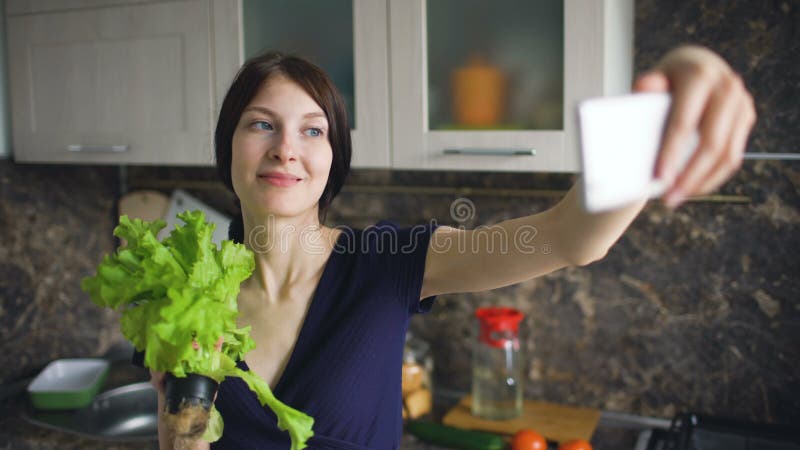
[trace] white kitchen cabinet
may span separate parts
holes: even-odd
[[[62,11],[78,9],[127,5],[141,3],[163,2],[168,0],[5,0],[5,10],[7,15],[15,15],[37,13]]]
[[[575,109],[577,100],[629,91],[632,69],[633,0],[325,0],[62,0],[8,0],[6,6],[14,157],[20,161],[125,164],[213,165],[213,131],[222,99],[244,59],[271,48],[299,54],[319,64],[333,79],[347,102],[354,148],[352,166],[366,168],[498,171],[579,171]],[[495,90],[468,89],[487,76]]]
[[[632,72],[633,0],[351,0],[332,0],[322,3],[311,0],[216,0],[214,12],[218,83],[217,92],[221,95],[243,59],[266,49],[279,49],[309,57],[329,73],[349,101],[351,117],[355,117],[353,129],[353,167],[385,167],[409,169],[521,171],[579,171],[574,105],[579,99],[628,91]],[[489,60],[507,74],[505,118],[495,123],[472,126],[457,122],[445,112],[453,102],[449,77],[473,55]],[[352,34],[351,44],[335,47],[330,42]],[[352,79],[336,76],[342,66],[352,69]]]
[[[16,161],[75,163],[209,165],[213,163],[211,147],[213,102],[213,83],[209,0],[150,2],[102,0],[73,1],[66,2],[9,2],[7,10],[8,49],[13,149]]]
[[[352,167],[389,168],[391,163],[390,153],[387,4],[385,0],[271,0],[214,0],[214,45],[216,58],[216,104],[220,105],[230,82],[245,59],[267,50],[277,50],[302,56],[322,67],[331,77],[344,98],[348,108],[353,146]]]
[[[575,105],[581,98],[629,92],[632,69],[633,0],[498,0],[490,2],[479,0],[389,0],[392,138],[392,167],[406,169],[515,171],[579,171]]]

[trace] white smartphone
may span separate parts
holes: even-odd
[[[629,95],[589,99],[578,104],[578,119],[583,179],[582,199],[586,210],[592,212],[611,210],[641,199],[657,197],[664,193],[667,186],[654,177],[655,166],[671,104],[671,95],[664,93],[639,93]],[[680,169],[687,163],[698,144],[698,135],[696,131],[683,147],[680,164]]]

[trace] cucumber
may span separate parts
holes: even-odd
[[[406,424],[406,431],[422,440],[433,444],[460,450],[502,450],[506,448],[506,444],[503,438],[498,435],[482,432],[461,429],[424,421],[413,421]]]

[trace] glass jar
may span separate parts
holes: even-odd
[[[414,336],[408,331],[406,338],[402,368],[403,419],[416,419],[432,411],[432,384],[431,379],[433,371],[433,361],[428,343]]]
[[[472,415],[491,420],[505,420],[521,416],[523,407],[523,366],[519,340],[519,325],[524,315],[514,308],[495,307],[477,308],[475,314],[477,321],[477,337],[473,349],[472,372]]]

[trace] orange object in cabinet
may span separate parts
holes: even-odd
[[[500,69],[488,64],[481,56],[473,55],[466,66],[455,70],[452,75],[452,81],[453,111],[456,122],[460,125],[484,127],[500,124],[505,108],[506,84],[506,76]]]

